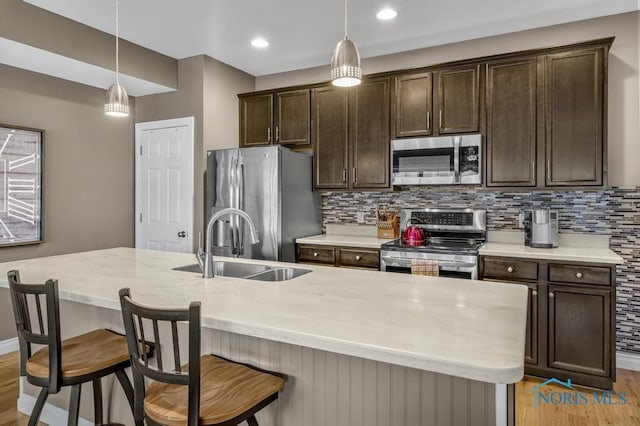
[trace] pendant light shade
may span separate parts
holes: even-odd
[[[351,87],[360,84],[362,79],[362,71],[359,53],[354,42],[348,39],[347,32],[348,4],[345,0],[345,9],[344,18],[345,34],[344,39],[337,44],[331,59],[331,80],[333,85],[343,87]]]
[[[115,83],[107,90],[104,110],[107,115],[119,117],[124,117],[129,115],[129,105],[127,92],[119,83]]]
[[[116,31],[115,38],[116,44],[115,48],[116,82],[107,89],[104,109],[105,113],[110,116],[121,117],[125,117],[129,115],[129,105],[127,92],[119,83],[119,4],[119,0],[116,0]]]
[[[360,64],[360,57],[355,43],[347,38],[345,38],[338,43],[331,59],[331,76],[332,84],[336,86],[345,87],[355,86],[361,83],[362,76],[362,72]]]

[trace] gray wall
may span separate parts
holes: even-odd
[[[364,73],[373,73],[398,69],[411,68],[488,55],[565,44],[611,36],[616,37],[609,59],[609,117],[608,121],[609,161],[609,185],[614,186],[629,186],[640,185],[640,169],[637,165],[637,160],[640,156],[640,119],[640,87],[639,83],[640,55],[639,30],[640,22],[640,11],[508,34],[400,53],[364,59],[362,63]],[[263,76],[256,78],[256,90],[261,90],[292,85],[303,84],[328,80],[329,70],[328,66]]]
[[[194,233],[203,232],[205,215],[204,210],[204,185],[206,166],[206,151],[210,149],[226,148],[238,146],[238,105],[237,94],[254,90],[254,77],[208,56],[200,55],[178,61],[178,90],[174,92],[147,96],[137,98],[136,122],[145,122],[189,116],[195,116],[194,167]],[[194,245],[197,245],[197,238],[194,238]]]
[[[45,130],[43,195],[44,203],[44,242],[37,245],[0,248],[0,262],[121,246],[133,247],[134,242],[134,170],[133,153],[134,147],[133,116],[122,119],[108,117],[103,113],[105,91],[91,87],[6,66],[0,64],[0,123],[36,128]],[[0,289],[0,341],[12,337],[15,333],[7,290]],[[135,112],[135,100],[130,98],[131,107]]]

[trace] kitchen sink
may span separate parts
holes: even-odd
[[[305,274],[311,272],[310,270],[297,268],[275,268],[250,276],[246,277],[247,279],[263,281],[287,281]]]
[[[219,276],[241,278],[253,280],[274,282],[281,281],[287,281],[312,271],[306,269],[273,267],[265,265],[250,264],[237,262],[221,261],[213,261],[213,268],[214,276]],[[174,268],[172,270],[196,273],[201,274],[202,271],[198,263]]]

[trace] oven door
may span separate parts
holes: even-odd
[[[405,139],[392,141],[392,182],[395,185],[454,184],[458,181],[459,146],[454,141],[454,137],[439,137],[435,138]]]
[[[380,256],[380,265],[381,271],[411,274],[411,259],[425,259],[438,261],[439,273],[439,277],[447,277],[477,280],[477,256],[422,253],[416,253],[385,251],[381,251]]]

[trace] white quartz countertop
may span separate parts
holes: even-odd
[[[547,260],[566,261],[611,264],[623,264],[623,259],[608,248],[588,247],[562,246],[553,249],[527,247],[522,244],[509,243],[487,242],[479,250],[479,255],[490,256],[498,256]]]
[[[311,236],[296,239],[296,243],[301,244],[307,244],[324,245],[348,247],[353,247],[372,248],[379,249],[381,245],[394,239],[384,239],[368,236],[346,235],[324,234],[319,235]]]
[[[313,271],[287,282],[266,282],[220,277],[205,280],[199,274],[177,271],[171,268],[195,263],[194,255],[125,248],[111,249],[11,262],[0,264],[0,286],[7,287],[6,272],[17,268],[25,282],[43,282],[49,278],[59,278],[59,294],[62,299],[119,311],[118,289],[129,286],[135,300],[145,304],[160,306],[185,306],[194,299],[202,302],[202,326],[282,342],[455,376],[493,383],[515,383],[523,377],[527,292],[526,286],[488,282],[430,277],[310,265],[284,265],[307,268]],[[241,262],[283,265],[279,263],[240,259]]]

